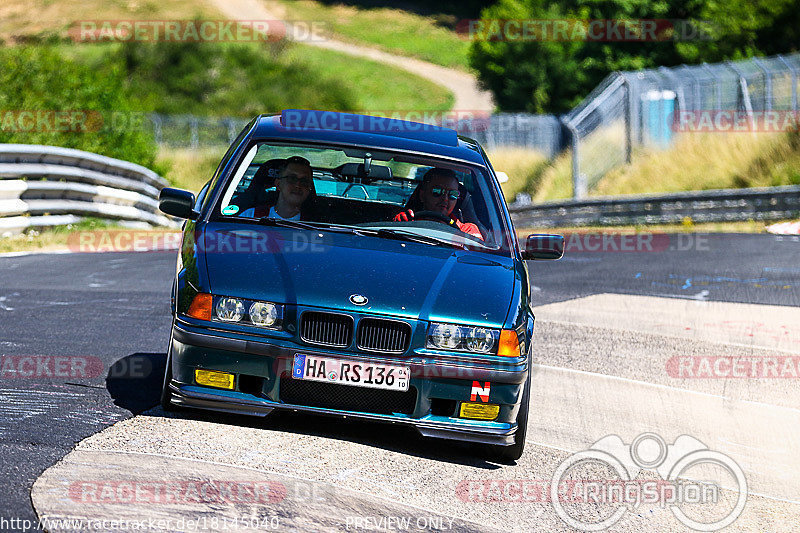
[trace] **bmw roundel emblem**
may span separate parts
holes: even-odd
[[[349,297],[350,301],[354,304],[359,306],[364,305],[368,302],[368,298],[362,295],[358,294],[354,294]]]

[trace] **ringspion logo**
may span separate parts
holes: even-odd
[[[556,513],[565,524],[582,531],[598,531],[612,527],[630,510],[635,511],[641,503],[667,505],[675,518],[685,526],[698,531],[716,531],[732,524],[743,512],[748,494],[747,480],[741,467],[728,455],[710,449],[696,438],[682,434],[670,445],[659,435],[647,432],[639,435],[628,445],[618,435],[609,435],[597,441],[586,450],[573,454],[562,462],[555,471],[550,486],[550,501]],[[577,496],[578,505],[559,497],[559,489],[565,480],[582,479]],[[643,483],[637,480],[641,470],[656,471],[665,483],[654,480]],[[607,480],[597,480],[597,470],[612,474]],[[722,488],[730,483],[735,487],[730,499]],[[593,502],[589,510],[583,502]]]

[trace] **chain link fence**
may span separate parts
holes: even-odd
[[[476,140],[487,149],[510,146],[525,147],[540,153],[548,158],[553,158],[564,148],[561,122],[553,115],[535,115],[519,113],[501,113],[485,117],[477,115],[472,119],[459,120],[456,127],[459,133]],[[188,115],[173,115],[149,114],[146,118],[146,127],[151,128],[156,142],[160,146],[197,149],[201,147],[226,145],[230,144],[249,119],[237,118],[204,117]]]
[[[521,113],[500,113],[492,115],[485,119],[459,122],[456,128],[459,134],[469,137],[477,141],[487,150],[506,147],[523,147],[540,153],[549,159],[555,158],[563,149],[565,138],[561,121],[554,115],[536,115]]]
[[[250,119],[225,117],[205,117],[190,115],[175,115],[147,114],[145,126],[152,129],[155,142],[160,146],[197,149],[201,147],[214,146],[226,146],[231,144]]]
[[[798,106],[798,83],[800,76],[800,54],[788,55],[721,63],[616,73],[610,75],[576,108],[561,119],[570,135],[569,142],[572,152],[573,197],[577,199],[586,196],[610,169],[630,161],[633,150],[639,147],[663,148],[670,145],[676,135],[683,131],[750,131],[773,127],[777,130],[787,122],[796,126]]]

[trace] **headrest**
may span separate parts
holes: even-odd
[[[262,163],[254,175],[251,182],[253,186],[260,187],[264,189],[268,189],[275,186],[275,180],[278,176],[280,166],[287,160],[283,159],[272,159]]]

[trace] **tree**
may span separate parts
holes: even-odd
[[[502,110],[562,113],[574,107],[610,72],[746,57],[759,54],[785,52],[797,47],[800,17],[795,0],[738,0],[722,3],[712,0],[648,1],[644,0],[562,0],[552,3],[541,0],[502,0],[481,12],[486,31],[479,33],[470,50],[470,63],[478,72],[481,83],[494,93],[498,105]],[[502,31],[504,20],[566,21],[570,30],[582,27],[576,21],[606,21],[608,29],[616,21],[632,21],[632,29],[641,28],[639,21],[652,22],[657,28],[643,40],[615,40],[604,41],[578,38],[574,40],[555,40],[552,29],[536,38],[515,38],[511,31],[492,33],[489,21],[498,21]]]

